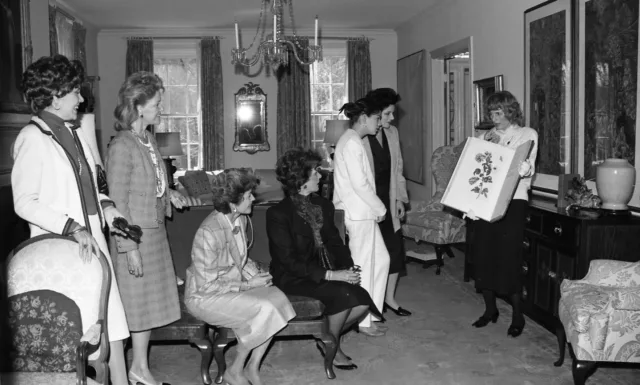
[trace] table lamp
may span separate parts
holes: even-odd
[[[339,139],[346,130],[349,129],[349,120],[326,120],[326,129],[324,139],[324,143],[330,147],[335,151],[335,147]],[[333,159],[333,152],[329,155],[332,161]]]
[[[163,158],[167,172],[167,181],[169,188],[175,188],[174,178],[173,175],[177,168],[173,165],[174,158],[170,158],[173,156],[182,156],[184,154],[180,140],[180,132],[160,132],[155,134],[156,140],[160,154]]]

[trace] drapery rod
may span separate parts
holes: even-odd
[[[375,40],[375,39],[362,36],[363,37],[322,37],[322,36],[317,39],[321,41],[324,40],[329,40],[350,41],[371,41]],[[306,39],[312,40],[315,37],[311,36],[297,36],[297,38]]]
[[[131,36],[126,38],[126,40],[196,40],[207,39],[218,40],[225,39],[225,37],[219,36],[177,36],[173,37],[153,36]]]

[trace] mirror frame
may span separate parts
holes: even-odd
[[[270,151],[270,146],[268,139],[266,114],[267,100],[266,95],[258,84],[256,84],[249,82],[239,89],[235,96],[235,119],[236,123],[235,132],[235,140],[233,148],[234,151],[244,151],[253,154],[259,151]],[[259,143],[241,143],[240,138],[240,130],[241,124],[238,115],[239,106],[244,101],[260,101],[260,118],[263,129],[263,142]]]
[[[20,76],[32,62],[33,54],[33,49],[31,35],[30,0],[10,0],[17,6],[19,6],[19,14],[17,15],[10,12],[10,9],[3,9],[8,12],[8,16],[12,19],[5,25],[3,24],[0,28],[5,29],[4,33],[6,33],[13,44],[9,49],[9,52],[0,52],[0,60],[6,60],[8,57],[11,64],[9,67],[15,70],[12,66],[19,63],[21,67],[19,71]],[[0,112],[31,114],[31,108],[22,98],[22,94],[19,98],[11,100],[0,101]],[[17,31],[10,29],[11,23],[18,24],[20,35],[15,34]],[[19,91],[19,85],[12,82],[12,86]],[[19,47],[21,51],[15,49]]]
[[[496,92],[504,90],[503,75],[498,75],[498,76],[477,80],[473,82],[474,86],[474,129],[479,130],[492,128],[495,125],[489,121],[483,121],[482,119],[484,103],[487,97]],[[493,92],[489,91],[493,88]]]

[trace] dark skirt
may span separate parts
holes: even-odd
[[[510,204],[504,217],[494,223],[478,220],[473,222],[473,261],[475,273],[475,289],[493,291],[500,295],[511,295],[521,292],[522,285],[523,244],[526,216],[529,202],[515,198]]]
[[[382,317],[366,290],[360,286],[341,281],[327,281],[323,280],[317,283],[309,279],[298,279],[287,282],[285,285],[278,286],[285,294],[290,295],[304,296],[316,299],[322,302],[326,308],[324,314],[332,315],[357,306],[364,305],[369,306],[371,312]]]
[[[405,254],[402,236],[400,230],[394,231],[392,216],[390,209],[389,198],[385,198],[381,197],[381,199],[385,205],[387,212],[384,221],[379,223],[379,227],[386,247],[388,251],[390,258],[389,274],[399,273],[404,274],[406,273]]]

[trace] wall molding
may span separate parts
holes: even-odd
[[[233,28],[155,28],[151,29],[104,29],[98,32],[98,37],[106,36],[113,37],[126,37],[130,36],[153,37],[174,37],[197,36],[213,36],[218,35],[233,36],[235,32]],[[357,37],[364,36],[375,39],[377,37],[397,36],[396,30],[391,29],[325,29],[321,31],[320,40],[324,37]],[[311,28],[304,28],[296,30],[298,36],[312,36],[314,32]],[[245,33],[249,33],[249,37],[253,37],[255,33],[255,28],[244,27]]]

